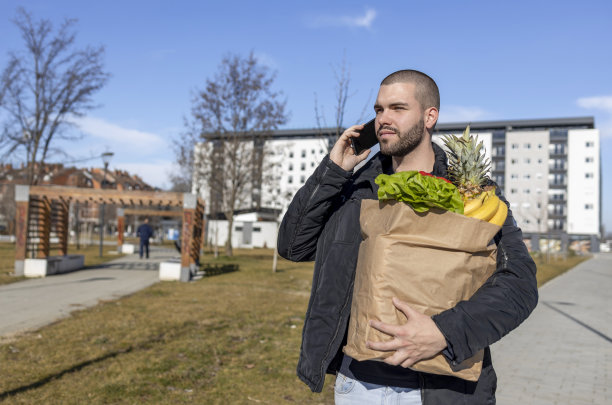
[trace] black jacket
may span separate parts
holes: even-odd
[[[298,376],[316,393],[322,390],[326,372],[335,374],[339,368],[350,314],[354,277],[359,246],[361,241],[359,218],[361,199],[377,199],[377,186],[373,181],[379,173],[392,173],[390,157],[378,154],[355,174],[345,171],[326,157],[305,184],[296,194],[281,224],[278,242],[278,254],[291,261],[315,261],[312,289],[304,324],[300,357],[297,369]],[[507,220],[495,238],[498,247],[497,268],[495,272],[470,300],[458,303],[455,307],[432,317],[447,340],[448,347],[443,353],[450,361],[459,363],[484,348],[485,354],[482,373],[478,382],[472,383],[458,378],[419,373],[424,404],[495,404],[496,377],[492,366],[488,346],[518,326],[530,313],[536,305],[538,296],[535,277],[536,268],[522,240],[522,234],[509,210]],[[436,158],[433,175],[447,177],[446,154],[434,143]],[[506,203],[497,187],[497,194]]]

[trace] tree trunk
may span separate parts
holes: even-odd
[[[225,252],[226,256],[231,257],[233,256],[232,239],[233,221],[233,215],[229,216],[228,217],[228,235],[227,240],[225,246]]]

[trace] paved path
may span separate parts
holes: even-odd
[[[181,257],[177,251],[151,246],[150,259],[139,259],[137,254],[127,255],[101,265],[70,273],[41,278],[27,280],[11,284],[0,286],[0,337],[6,337],[24,331],[38,328],[67,316],[74,310],[96,305],[100,300],[112,300],[135,292],[155,283],[159,280],[159,263],[168,259]]]
[[[499,405],[553,405],[612,404],[612,254],[600,254],[541,287],[539,304],[530,317],[517,329],[492,346],[493,361],[498,377],[497,401]]]

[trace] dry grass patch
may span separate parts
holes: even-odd
[[[593,256],[587,255],[551,255],[547,263],[545,255],[540,255],[540,257],[535,257],[534,259],[537,266],[537,271],[536,275],[539,288],[540,287],[557,276],[569,270],[582,262],[591,258]]]
[[[70,404],[125,403],[173,404],[180,403],[234,404],[279,403],[313,404],[333,403],[333,378],[328,378],[323,394],[313,394],[295,375],[303,318],[308,300],[313,264],[299,264],[279,260],[279,273],[271,273],[272,258],[271,250],[239,251],[237,258],[212,260],[205,255],[204,262],[239,263],[240,271],[207,278],[191,283],[159,283],[129,297],[77,312],[72,317],[0,346],[0,403],[66,403]]]

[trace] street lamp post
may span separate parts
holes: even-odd
[[[101,205],[100,216],[100,235],[99,252],[99,256],[102,257],[103,255],[103,247],[104,225],[104,218],[105,204],[103,201]],[[101,185],[101,189],[104,189],[104,185],[108,166],[112,157],[115,154],[111,152],[106,152],[101,155],[104,165],[104,172],[103,179]]]

